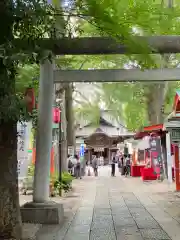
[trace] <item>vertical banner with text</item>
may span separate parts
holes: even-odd
[[[154,172],[155,174],[159,174],[163,173],[163,163],[162,158],[161,141],[160,136],[152,136],[150,139],[150,147],[151,163],[152,168],[153,166]]]
[[[31,136],[32,125],[31,122],[18,122],[17,125],[18,138],[17,141],[17,151],[18,169],[18,175],[20,178],[28,176],[27,175],[28,167],[31,161],[30,154],[28,153],[30,136]]]

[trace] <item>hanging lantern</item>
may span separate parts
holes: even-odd
[[[25,99],[27,107],[28,112],[30,112],[30,114],[35,107],[35,92],[33,88],[27,88],[25,94]]]
[[[55,123],[59,123],[60,121],[60,112],[59,108],[53,108],[53,122]]]

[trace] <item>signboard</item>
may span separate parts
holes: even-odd
[[[180,128],[172,128],[170,132],[171,134],[171,141],[176,143],[179,142],[180,142]]]
[[[81,144],[80,147],[80,157],[84,157],[84,152],[85,148],[84,150],[84,144]]]
[[[137,158],[138,162],[145,164],[143,163],[145,163],[144,154],[144,150],[142,150],[138,149],[138,153]]]
[[[94,148],[94,152],[104,152],[104,148],[98,147],[96,148]]]
[[[159,136],[154,136],[150,138],[150,150],[151,162],[153,169],[154,167],[154,172],[157,174],[159,174],[163,172],[163,165],[162,156],[161,145],[161,141]]]
[[[28,153],[29,146],[29,142],[31,135],[32,124],[29,122],[18,122],[17,127],[18,136],[17,143],[17,150],[18,168],[18,175],[20,178],[28,176],[27,175],[28,167],[31,161],[31,154]]]
[[[109,137],[103,134],[94,134],[92,135],[85,141],[86,145],[90,146],[94,148],[94,146],[103,147],[101,148],[106,148],[112,146],[112,139]]]

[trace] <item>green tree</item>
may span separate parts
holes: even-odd
[[[122,0],[120,1],[112,0],[110,5],[109,1],[105,0],[97,2],[94,0],[88,0],[86,1],[79,1],[80,12],[87,16],[92,16],[88,18],[89,23],[92,24],[92,31],[96,28],[95,35],[109,35],[124,43],[132,50],[138,48],[140,55],[130,55],[118,57],[105,57],[99,67],[104,68],[104,64],[108,68],[123,68],[125,64],[137,68],[144,69],[150,68],[175,67],[177,63],[177,55],[156,55],[148,54],[150,50],[146,42],[137,42],[134,36],[140,35],[144,35],[179,34],[179,24],[178,17],[180,13],[177,0],[174,3],[175,8],[172,8],[172,1],[151,1],[146,2],[139,0],[134,3]],[[124,91],[124,85],[119,83],[120,84],[104,84],[103,89],[106,103],[112,107],[114,106],[115,102],[119,109],[118,112],[123,112],[119,106],[123,106],[125,111],[125,117],[128,126],[132,129],[137,129],[143,124],[154,124],[162,122],[166,113],[164,115],[163,108],[167,112],[166,99],[169,99],[169,91],[174,91],[173,88],[176,84],[173,85],[169,83],[154,84],[128,84],[128,90]],[[87,27],[87,22],[82,27],[84,35],[94,35],[91,31],[91,27]],[[116,89],[117,94],[113,94],[115,89]],[[84,30],[88,28],[87,32]]]
[[[101,108],[100,107],[97,100],[100,100],[97,98],[95,98],[94,101],[90,102],[91,101],[82,101],[81,99],[80,105],[75,107],[74,106],[75,118],[77,122],[78,124],[79,122],[80,121],[87,121],[92,123],[90,124],[97,126],[99,125],[100,113]]]
[[[17,71],[15,82],[16,92],[19,93],[25,93],[26,88],[31,87],[33,87],[35,91],[36,96],[38,95],[39,77],[39,73],[40,69],[38,65],[36,64],[23,64],[18,66]]]
[[[24,103],[22,97],[17,93],[16,88],[18,89],[21,85],[16,84],[16,75],[20,62],[24,63],[27,61],[35,62],[37,59],[33,53],[29,56],[22,53],[14,54],[14,45],[13,47],[14,38],[24,39],[28,39],[30,40],[41,37],[51,32],[51,27],[54,20],[50,14],[52,10],[47,4],[45,0],[40,1],[32,0],[34,1],[26,0],[2,0],[0,4],[0,22],[4,24],[1,26],[0,46],[1,50],[0,59],[0,136],[0,152],[1,156],[0,179],[0,191],[1,195],[0,200],[0,238],[5,239],[21,239],[21,221],[19,203],[17,168],[17,121],[21,119],[25,119],[27,115]]]

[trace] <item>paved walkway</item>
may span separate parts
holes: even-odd
[[[75,184],[79,183],[83,188],[82,194],[79,199],[79,205],[76,210],[72,215],[72,217],[65,221],[62,227],[57,226],[55,232],[53,226],[45,226],[40,232],[38,240],[50,240],[119,240],[170,240],[168,239],[179,240],[180,236],[180,197],[173,192],[173,186],[168,186],[168,184],[155,182],[143,183],[140,179],[123,177],[118,173],[115,178],[110,177],[110,169],[107,167],[103,167],[100,171],[99,177],[86,177],[82,180],[77,180]]]

